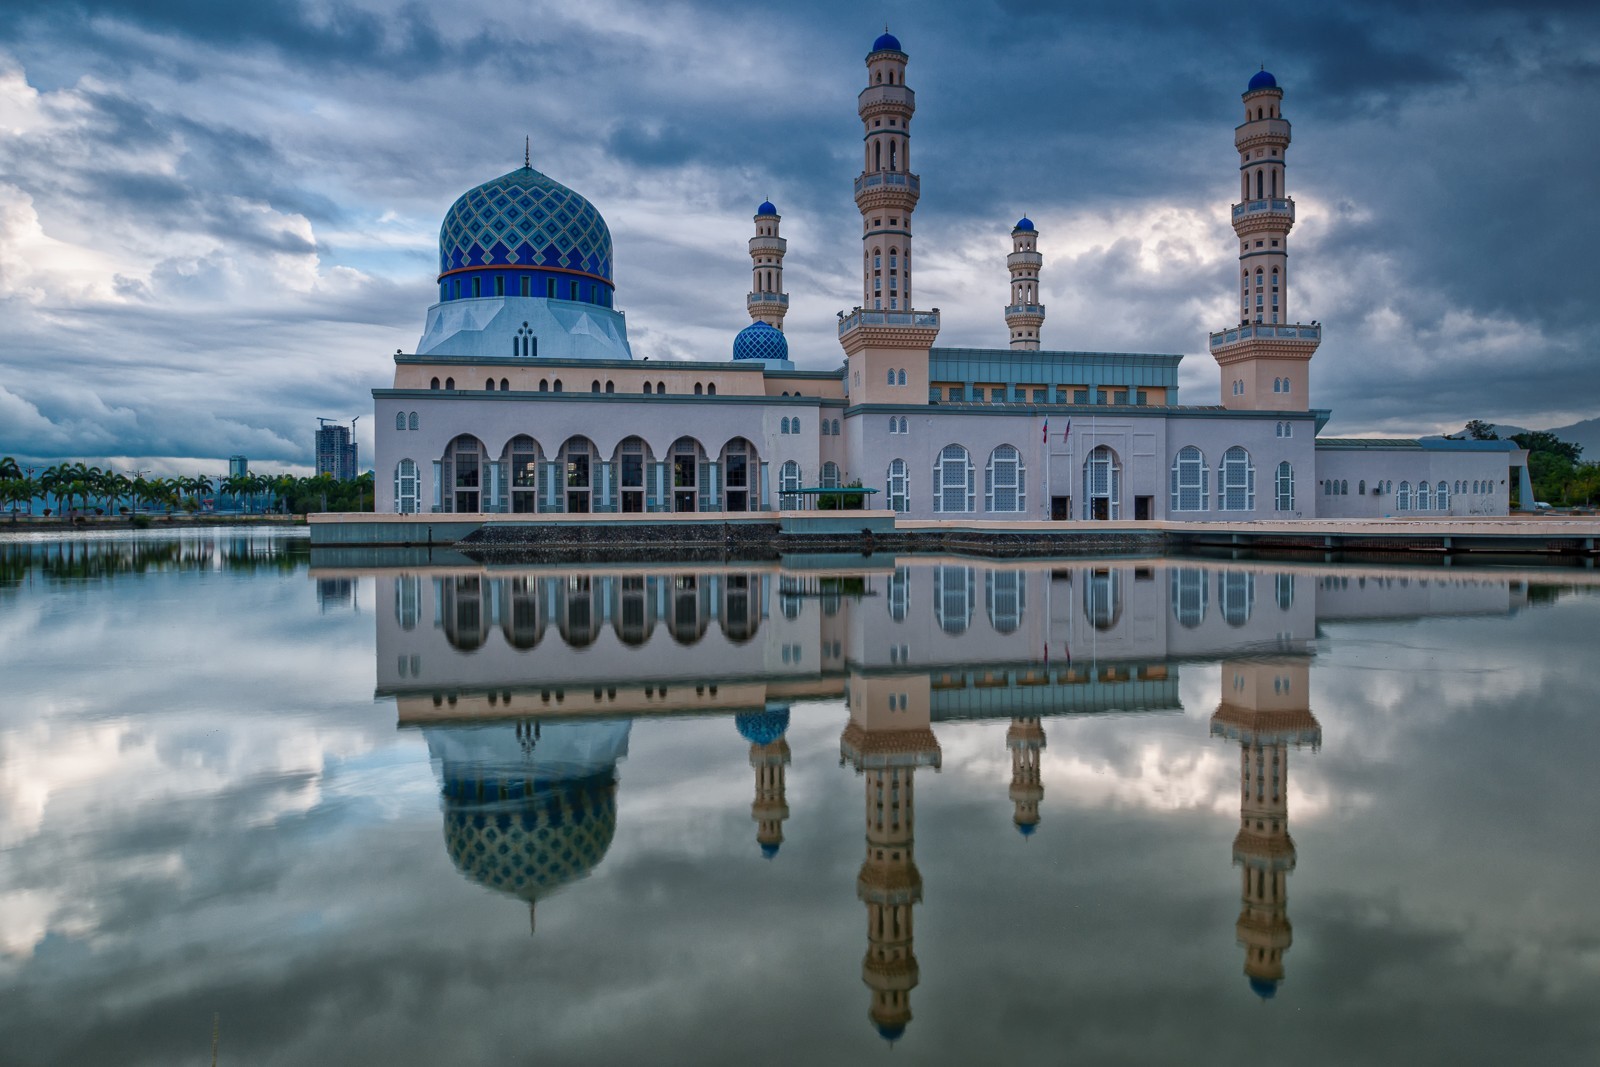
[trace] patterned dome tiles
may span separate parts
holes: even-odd
[[[496,266],[544,267],[580,271],[612,280],[612,246],[610,233],[602,216],[584,197],[533,169],[524,167],[479,186],[460,197],[445,216],[440,235],[440,273],[469,267]]]

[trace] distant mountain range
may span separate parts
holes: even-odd
[[[1559,439],[1580,445],[1583,449],[1581,459],[1587,462],[1600,461],[1600,418],[1593,418],[1568,425],[1549,429]],[[1508,424],[1495,424],[1494,428],[1499,437],[1508,438],[1515,434],[1529,432],[1526,428]],[[1451,436],[1465,437],[1464,429]]]

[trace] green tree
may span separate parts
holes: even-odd
[[[1494,425],[1479,419],[1473,419],[1466,424],[1465,431],[1468,438],[1472,440],[1498,440],[1499,438]]]
[[[23,472],[13,456],[0,457],[0,480],[18,480],[24,477]]]

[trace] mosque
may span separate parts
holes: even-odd
[[[1179,404],[1177,354],[1089,352],[1043,348],[1042,235],[1026,216],[1011,229],[1004,348],[938,348],[941,315],[914,289],[913,216],[921,193],[910,138],[916,96],[906,82],[908,55],[887,31],[872,43],[859,103],[864,161],[853,190],[861,215],[861,303],[837,317],[844,364],[828,371],[797,368],[783,330],[790,298],[784,286],[782,216],[769,200],[755,210],[747,307],[752,323],[732,339],[732,358],[664,362],[633,358],[624,313],[616,308],[612,236],[600,212],[586,198],[525,164],[460,196],[441,225],[438,294],[414,353],[395,353],[393,386],[374,390],[379,512],[479,516],[548,513],[768,512],[801,508],[815,489],[857,485],[873,490],[872,505],[915,519],[963,516],[1023,520],[1218,520],[1505,515],[1514,484],[1530,500],[1525,457],[1511,442],[1320,438],[1331,412],[1313,406],[1311,366],[1323,327],[1291,315],[1288,241],[1297,213],[1285,179],[1291,125],[1281,112],[1284,91],[1265,69],[1249,79],[1235,136],[1241,188],[1231,219],[1239,243],[1238,320],[1208,337],[1219,370],[1219,404]]]

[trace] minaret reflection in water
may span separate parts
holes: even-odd
[[[1245,973],[1252,991],[1265,1000],[1273,997],[1285,975],[1283,957],[1293,939],[1287,912],[1287,876],[1295,868],[1296,848],[1288,829],[1288,748],[1310,745],[1315,752],[1321,745],[1321,727],[1309,708],[1309,661],[1309,657],[1222,662],[1222,699],[1211,720],[1211,735],[1240,742],[1240,828],[1233,842],[1233,861],[1242,868],[1241,910],[1236,925],[1237,942],[1246,949]]]
[[[789,723],[789,708],[778,704],[758,713],[744,713],[736,716],[736,725],[741,736],[750,742],[749,761],[755,772],[755,797],[751,806],[751,816],[757,823],[757,843],[764,858],[771,859],[777,856],[783,840],[783,824],[790,814],[786,801],[786,769],[791,760],[791,753],[784,735]]]

